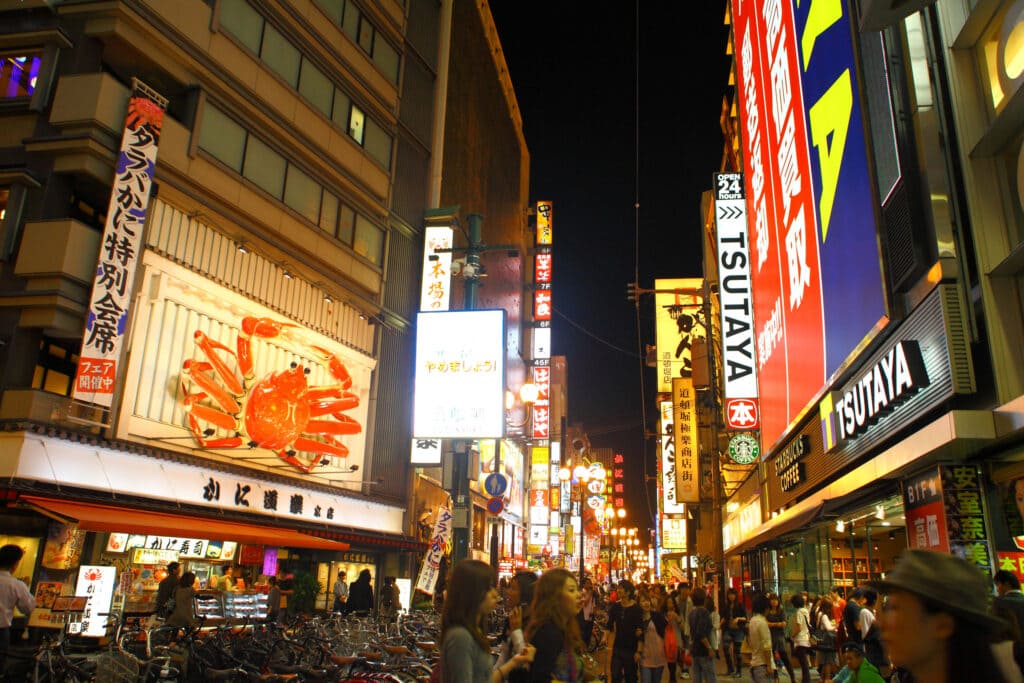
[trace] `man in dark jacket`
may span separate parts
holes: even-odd
[[[181,569],[178,562],[170,562],[167,566],[167,576],[159,583],[156,600],[155,610],[157,615],[165,618],[170,615],[172,610],[168,604],[168,602],[173,595],[180,579]]]
[[[374,608],[374,599],[371,573],[369,569],[363,569],[356,580],[350,584],[348,599],[346,603],[346,609],[348,613],[359,612],[371,612]]]

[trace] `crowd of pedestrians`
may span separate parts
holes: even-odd
[[[489,657],[483,629],[500,596],[490,569],[485,563],[466,561],[455,564],[450,585],[460,587],[445,599],[441,673],[443,683],[553,683],[588,683],[603,680],[608,683],[717,682],[716,662],[725,664],[725,678],[749,677],[757,683],[796,679],[795,664],[800,670],[800,682],[849,683],[957,683],[969,680],[990,683],[1024,683],[1024,595],[1016,575],[1003,571],[995,573],[995,589],[981,572],[956,556],[908,549],[884,579],[868,582],[844,596],[838,588],[822,595],[726,591],[719,608],[705,587],[641,585],[622,580],[609,592],[558,568],[539,576],[523,571],[510,582],[505,596],[509,617],[505,625],[506,642],[497,664]],[[606,638],[598,662],[592,656],[592,628],[607,607]]]

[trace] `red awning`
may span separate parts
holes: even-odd
[[[194,517],[90,503],[67,501],[35,496],[21,495],[18,499],[48,516],[69,523],[76,523],[80,529],[88,531],[112,531],[167,536],[183,536],[236,541],[241,543],[292,548],[311,548],[342,551],[350,548],[349,544],[307,534],[296,530],[226,521],[203,517]]]

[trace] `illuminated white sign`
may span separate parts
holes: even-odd
[[[742,174],[736,173],[716,174],[716,195],[715,210],[717,238],[724,392],[725,399],[740,398],[755,399],[758,394],[755,355],[754,325],[751,292],[751,279],[747,223]]]
[[[658,388],[658,393],[671,393],[673,378],[692,377],[692,345],[694,340],[708,337],[699,317],[703,299],[700,293],[704,282],[699,278],[681,279],[655,279],[655,315]]]
[[[76,592],[77,596],[89,597],[80,623],[70,623],[67,631],[90,637],[102,637],[107,635],[107,617],[99,615],[108,613],[112,600],[117,568],[113,566],[96,566],[82,565],[79,570]]]
[[[418,439],[431,438],[471,439],[500,438],[504,437],[505,419],[504,401],[505,385],[504,310],[481,310],[477,311],[421,312],[417,317],[413,436]]]
[[[677,470],[675,440],[675,433],[673,417],[673,401],[661,401],[660,406],[662,472],[662,509],[665,514],[685,514],[685,505],[677,500]]]
[[[550,359],[551,351],[551,327],[538,327],[533,329],[532,350],[532,356],[534,360]]]
[[[452,251],[439,252],[436,250],[451,250],[453,243],[453,229],[449,227],[426,227],[425,232],[420,311],[448,311],[450,300]]]

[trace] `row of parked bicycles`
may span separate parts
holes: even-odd
[[[166,627],[148,620],[125,619],[115,614],[108,615],[110,636],[107,647],[99,652],[73,654],[67,640],[60,636],[45,640],[39,647],[19,653],[15,649],[8,653],[5,680],[56,683],[133,683],[213,681],[238,682],[258,681],[270,683],[282,681],[329,683],[340,682],[427,683],[438,654],[439,620],[434,612],[413,612],[386,621],[371,615],[323,615],[297,618],[286,624],[238,621],[214,625],[203,623],[188,629]]]

